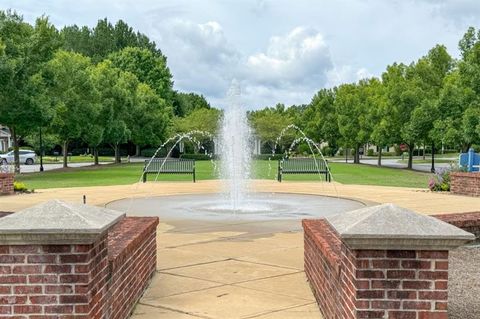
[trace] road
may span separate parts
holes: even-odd
[[[387,167],[403,169],[403,168],[407,168],[407,163],[400,162],[399,158],[382,158],[382,166]],[[413,163],[413,169],[419,171],[430,172],[431,168],[431,163]],[[360,160],[360,163],[370,165],[376,166],[379,161],[375,158],[364,158]],[[435,170],[444,169],[450,167],[450,163],[435,163]],[[344,162],[346,160],[336,159],[334,160],[329,160],[332,162]],[[348,163],[353,163],[353,159],[349,159]],[[450,160],[455,161],[453,158]],[[443,157],[442,160],[446,160]]]
[[[37,163],[33,165],[21,165],[20,169],[21,173],[31,173],[40,171],[40,165],[37,161]],[[63,163],[57,163],[53,164],[43,164],[44,171],[49,171],[57,169],[63,168]],[[78,167],[83,167],[92,166],[94,162],[86,162],[82,163],[68,163],[68,166],[73,168]],[[149,158],[139,157],[132,157],[128,160],[132,163],[136,163],[143,162]],[[111,164],[113,162],[100,162],[100,166],[101,165]],[[121,159],[123,163],[127,161],[126,157]]]

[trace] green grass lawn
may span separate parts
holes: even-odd
[[[140,181],[143,166],[142,162],[133,164],[109,164],[92,167],[70,168],[37,173],[21,174],[16,176],[16,180],[26,183],[27,187],[31,189],[75,187],[86,186],[119,185],[131,184]],[[388,168],[379,168],[374,166],[337,163],[330,163],[331,170],[335,181],[346,184],[355,184],[412,187],[426,188],[430,174],[407,170]],[[260,179],[275,179],[277,172],[277,161],[253,161],[253,167],[254,177]],[[196,161],[197,180],[213,179],[217,178],[213,163],[209,161]],[[314,181],[320,179],[318,175],[284,175],[284,181]],[[157,181],[191,181],[191,175],[178,175],[160,175]],[[154,180],[156,175],[149,175],[149,180]]]

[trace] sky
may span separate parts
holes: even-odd
[[[153,40],[167,57],[167,61],[173,75],[175,90],[203,94],[214,107],[226,107],[226,93],[232,80],[237,79],[241,84],[243,105],[249,109],[256,109],[281,103],[288,105],[309,103],[312,97],[319,89],[374,76],[380,76],[387,66],[394,62],[410,63],[424,55],[436,44],[444,44],[454,57],[458,57],[458,42],[469,26],[480,27],[480,0],[234,0],[78,0],[72,1],[50,0],[0,0],[0,9],[14,9],[23,15],[26,21],[32,22],[42,14],[49,16],[52,23],[59,27],[72,24],[94,26],[98,19],[106,17],[112,21],[121,19]]]

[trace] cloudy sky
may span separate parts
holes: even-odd
[[[77,0],[73,1],[49,0],[0,0],[0,9],[12,8],[23,14],[27,22],[42,14],[48,15],[57,27],[73,24],[94,26],[99,18],[107,17],[113,21],[122,19],[154,40],[168,58],[168,63],[173,73],[176,89],[183,91],[192,91],[205,95],[212,104],[221,107],[225,105],[225,95],[232,78],[241,81],[243,102],[249,109],[275,105],[278,101],[288,105],[307,103],[318,89],[374,75],[380,75],[387,65],[395,61],[408,63],[422,56],[437,43],[445,44],[453,56],[458,56],[457,42],[469,26],[480,27],[480,0],[246,0]]]

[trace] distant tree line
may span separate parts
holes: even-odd
[[[12,134],[16,170],[19,170],[19,146],[21,142],[37,146],[41,131],[46,146],[61,145],[64,157],[62,162],[66,168],[69,145],[74,141],[90,147],[98,165],[98,150],[100,146],[109,145],[114,151],[116,162],[120,162],[120,145],[129,142],[135,144],[137,155],[142,147],[158,145],[193,112],[211,112],[211,107],[203,96],[192,93],[174,92],[172,75],[167,65],[167,60],[155,43],[145,35],[135,31],[121,20],[114,24],[105,19],[99,21],[95,27],[67,26],[60,30],[56,29],[45,16],[39,17],[33,25],[24,21],[22,16],[12,11],[0,11],[0,124],[8,126]]]
[[[408,148],[408,167],[412,168],[413,151],[416,145],[426,145],[433,150],[441,144],[464,151],[474,144],[480,144],[480,31],[470,27],[458,44],[462,56],[458,59],[451,58],[444,45],[437,45],[424,56],[411,64],[395,63],[388,66],[379,79],[374,77],[354,83],[343,84],[330,89],[322,89],[316,93],[309,104],[287,108],[282,105],[257,111],[251,112],[250,117],[258,135],[266,142],[272,144],[282,128],[289,123],[294,123],[305,131],[308,135],[319,143],[326,142],[334,153],[341,147],[355,149],[354,162],[359,163],[359,150],[365,143],[378,145],[378,164],[381,165],[382,147],[403,144]]]

